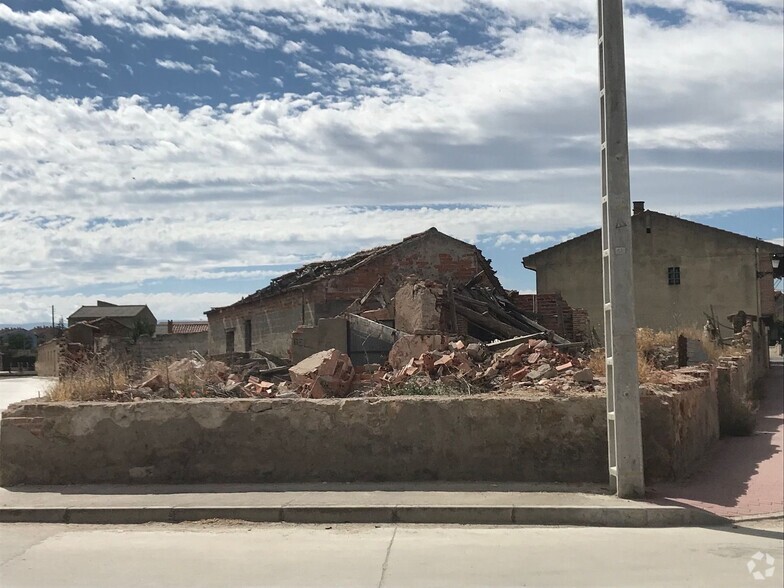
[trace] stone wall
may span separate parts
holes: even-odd
[[[474,480],[481,481],[602,482],[607,480],[607,438],[604,396],[596,395],[566,398],[528,398],[496,396],[353,399],[218,399],[149,401],[134,403],[19,403],[4,411],[0,430],[0,481],[4,486],[25,484],[242,482]],[[684,474],[717,436],[715,400],[711,400],[710,386],[702,384],[683,393],[646,391],[642,403],[645,464],[649,479],[667,478]]]
[[[719,358],[715,370],[716,390],[717,394],[720,429],[721,435],[747,435],[753,432],[755,421],[754,413],[756,400],[754,391],[757,381],[765,375],[769,361],[769,349],[766,342],[767,336],[763,325],[761,332],[747,327],[750,338],[750,349],[744,353],[736,355],[730,355]]]
[[[714,376],[708,370],[680,370],[700,379],[702,383],[678,390],[657,385],[643,385],[641,393],[641,416],[643,435],[644,466],[646,478],[650,480],[664,480],[684,477],[691,473],[696,465],[719,438],[719,418]]]

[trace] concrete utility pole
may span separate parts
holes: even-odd
[[[634,300],[634,285],[632,269],[632,243],[625,70],[622,0],[598,0],[598,31],[601,125],[602,245],[605,346],[607,378],[607,409],[610,486],[621,497],[643,496],[644,486]]]

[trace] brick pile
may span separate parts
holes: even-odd
[[[568,388],[575,384],[591,388],[594,382],[593,372],[586,367],[587,359],[577,355],[568,355],[546,340],[531,338],[506,349],[494,352],[485,345],[477,343],[466,344],[461,340],[451,341],[445,349],[432,349],[413,356],[399,369],[393,369],[388,365],[366,375],[364,381],[372,384],[364,386],[363,395],[388,394],[413,380],[419,385],[425,386],[436,383],[478,392],[497,391],[515,387],[557,383]]]
[[[567,389],[576,385],[591,390],[595,379],[582,356],[565,354],[554,344],[543,339],[529,338],[510,347],[496,351],[490,346],[479,343],[468,343],[442,335],[408,335],[397,342],[385,364],[353,365],[348,355],[334,349],[319,352],[290,367],[278,366],[271,368],[266,360],[253,360],[230,366],[222,362],[198,357],[181,359],[169,364],[167,368],[151,372],[138,384],[112,394],[115,400],[137,400],[157,398],[232,397],[237,398],[319,398],[393,395],[404,391],[405,386],[413,385],[426,389],[433,385],[451,388],[456,392],[472,393],[501,391],[514,387],[546,385]]]

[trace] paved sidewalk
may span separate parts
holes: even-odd
[[[777,360],[768,372],[765,382],[765,395],[761,403],[757,419],[757,430],[753,435],[746,437],[728,437],[720,440],[717,447],[710,457],[690,479],[680,482],[664,484],[654,484],[649,490],[656,501],[661,504],[671,503],[691,506],[711,512],[723,517],[740,518],[767,515],[781,515],[784,510],[784,366]]]
[[[192,486],[108,486],[18,487],[0,490],[0,522],[136,523],[153,522],[174,522],[209,519],[236,519],[266,522],[333,523],[351,522],[391,523],[529,524],[644,527],[720,524],[724,521],[700,511],[679,505],[658,505],[643,501],[624,500],[608,494],[600,486],[591,486],[455,483],[420,483],[416,484],[204,485]]]

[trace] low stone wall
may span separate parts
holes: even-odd
[[[769,364],[769,350],[766,340],[767,336],[763,327],[761,334],[755,330],[751,330],[751,349],[742,354],[720,357],[715,368],[715,385],[718,403],[720,430],[721,435],[747,435],[753,432],[755,422],[754,407],[756,402],[754,390],[757,382],[764,376]]]
[[[357,481],[475,480],[479,481],[602,482],[607,480],[607,437],[604,395],[566,398],[525,398],[509,396],[437,397],[400,397],[377,399],[214,399],[149,401],[133,403],[19,403],[4,411],[0,428],[0,483],[5,486],[23,484]],[[683,392],[644,390],[642,407],[645,465],[649,479],[669,478],[685,473],[717,435],[716,403],[707,384]]]
[[[701,384],[677,390],[657,385],[644,385],[641,396],[641,416],[643,436],[643,453],[646,478],[650,480],[663,480],[683,477],[691,473],[696,465],[719,438],[719,417],[714,373],[706,370],[678,370],[701,380]]]

